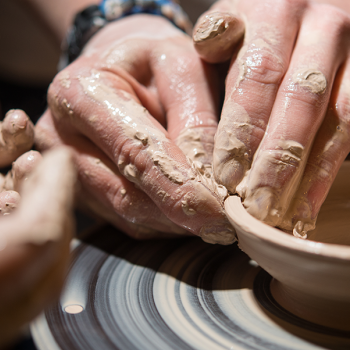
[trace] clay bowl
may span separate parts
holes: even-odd
[[[225,209],[229,220],[236,229],[239,247],[273,277],[270,287],[273,296],[280,305],[297,316],[322,326],[350,331],[350,162],[345,162],[342,167],[319,215],[318,228],[309,234],[309,239],[302,240],[280,230],[269,226],[252,217],[244,208],[239,197],[231,196],[225,202]]]

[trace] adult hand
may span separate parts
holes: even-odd
[[[237,192],[243,197],[245,206],[250,213],[268,224],[292,231],[297,236],[306,237],[306,232],[314,228],[317,215],[341,164],[350,150],[349,98],[350,64],[349,58],[350,16],[336,7],[307,0],[235,0],[223,0],[216,3],[213,8],[199,19],[194,31],[195,46],[203,59],[212,62],[218,62],[232,57],[226,84],[226,96],[214,147],[214,178],[233,192]],[[245,27],[244,41],[239,40]],[[215,56],[210,49],[213,45],[216,49]]]
[[[223,201],[227,193],[225,188],[216,184],[211,175],[213,141],[217,126],[217,84],[208,65],[201,61],[195,51],[189,37],[177,29],[164,18],[150,15],[134,15],[109,24],[91,39],[80,58],[57,75],[49,90],[48,99],[50,109],[43,115],[37,126],[36,141],[38,148],[42,150],[61,144],[69,145],[73,149],[81,187],[79,201],[130,235],[137,238],[163,237],[190,233],[201,236],[206,242],[228,244],[234,241],[234,232],[224,215]]]
[[[10,342],[17,334],[21,326],[33,319],[46,306],[58,297],[66,274],[69,257],[69,245],[73,232],[72,211],[75,173],[70,154],[66,148],[49,152],[36,167],[27,180],[23,181],[19,206],[13,213],[0,218],[0,347]],[[23,158],[15,165],[22,170],[18,175],[23,175],[26,171],[28,163]],[[8,196],[8,204],[13,198],[13,191],[0,193]]]

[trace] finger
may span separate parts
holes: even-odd
[[[105,72],[95,72],[91,73],[90,69],[79,69],[71,75],[79,78],[71,79],[70,94],[67,89],[63,90],[59,84],[54,83],[51,87],[49,93],[49,101],[55,117],[63,124],[65,117],[78,130],[91,140],[117,165],[120,172],[150,197],[158,207],[170,220],[207,240],[230,243],[235,239],[234,234],[223,212],[222,200],[219,191],[214,191],[211,187],[212,183],[205,184],[195,179],[202,178],[202,174],[196,172],[188,163],[186,157],[171,140],[161,125],[150,116],[147,110],[135,101],[133,96],[123,91],[110,87],[113,83],[114,76]],[[70,105],[73,113],[69,114],[62,104],[64,98]],[[78,101],[71,98],[77,93],[80,97]],[[101,116],[97,120],[96,115]]]
[[[349,118],[350,88],[349,84],[350,78],[350,65],[349,58],[337,74],[326,116],[317,134],[316,139],[312,147],[302,179],[298,189],[288,210],[283,219],[281,226],[283,229],[291,231],[298,237],[307,238],[307,232],[315,228],[317,216],[341,165],[350,151],[350,125]]]
[[[154,83],[154,78],[149,59],[155,46],[161,42],[173,42],[182,41],[188,37],[165,19],[154,15],[150,23],[150,17],[146,15],[137,15],[130,17],[125,21],[121,20],[110,24],[99,33],[93,37],[88,46],[86,54],[88,61],[85,65],[111,72],[115,75],[115,79],[120,78],[118,82],[118,88],[131,93],[135,99],[143,105],[155,119],[165,127],[166,123],[163,108],[159,101],[157,88]],[[140,36],[140,32],[139,28],[144,28],[144,33]],[[98,53],[94,55],[97,50]]]
[[[145,239],[151,236],[151,232],[155,232],[185,234],[184,229],[179,227],[168,219],[145,193],[135,187],[133,183],[120,174],[119,170],[107,156],[87,139],[81,135],[76,134],[72,135],[68,130],[64,131],[61,136],[57,134],[50,111],[47,111],[37,124],[36,143],[40,150],[46,149],[64,143],[72,148],[79,181],[82,187],[80,191],[81,203],[89,198],[89,206],[94,212],[102,217],[131,236],[140,238],[143,232]],[[164,196],[161,192],[159,195]]]
[[[264,135],[276,97],[277,91],[288,66],[299,26],[298,19],[300,15],[302,1],[278,1],[268,0],[263,3],[260,1],[240,2],[237,10],[246,16],[247,33],[245,36],[243,45],[227,76],[225,100],[215,142],[213,166],[216,180],[227,187],[231,192],[235,194],[237,184],[241,181],[251,164],[254,155]]]
[[[36,151],[29,151],[24,154],[15,160],[12,165],[11,176],[13,184],[13,189],[18,192],[20,192],[23,182],[27,180],[30,174],[37,165],[41,162],[42,158],[41,154]]]
[[[34,140],[34,127],[28,116],[21,110],[10,110],[6,115],[4,120],[1,125],[2,144],[2,148],[0,160],[0,168],[8,165],[18,157],[22,154],[27,151],[32,147]]]
[[[244,203],[250,213],[274,227],[280,225],[303,174],[313,141],[325,115],[335,74],[346,54],[344,38],[338,34],[345,29],[345,14],[331,7],[318,5],[311,7],[305,14],[289,69],[281,85],[269,123],[269,129],[261,144],[245,184]],[[318,19],[321,14],[324,20],[321,26]],[[324,26],[331,28],[325,35]],[[334,18],[338,18],[337,25],[334,24]]]
[[[69,152],[61,149],[46,155],[43,160],[25,183],[21,204],[16,213],[1,221],[1,237],[2,249],[0,257],[0,279],[2,287],[0,291],[0,318],[1,340],[5,341],[14,335],[19,327],[33,318],[50,302],[57,297],[63,283],[69,256],[69,244],[73,231],[72,211],[73,203],[74,170]]]
[[[14,191],[5,191],[0,193],[0,214],[1,216],[5,216],[11,214],[18,206],[20,202],[20,196],[18,192]]]
[[[238,43],[243,36],[245,28],[243,21],[237,13],[232,13],[233,7],[229,1],[217,1],[213,6],[198,19],[193,32],[193,38],[194,46],[197,52],[202,59],[209,63],[219,63],[224,62],[232,58],[233,53]]]
[[[11,169],[4,178],[3,186],[4,190],[20,192],[21,184],[27,179],[29,175],[35,167],[41,161],[42,157],[40,153],[36,151],[30,151],[25,153],[19,157],[12,163],[12,167]]]
[[[217,128],[218,110],[218,82],[213,68],[202,62],[194,50],[188,38],[184,37],[177,42],[163,43],[160,47],[155,49],[152,58],[151,67],[155,75],[155,79],[160,101],[163,106],[167,122],[167,129],[169,136],[183,152],[187,156],[193,161],[199,162],[211,168],[214,137]]]

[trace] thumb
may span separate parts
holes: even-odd
[[[38,313],[58,296],[66,273],[69,256],[69,243],[73,232],[72,211],[75,173],[70,153],[65,149],[58,149],[45,155],[23,186],[22,199],[18,210],[13,214],[1,220],[0,233],[0,243],[1,247],[0,262],[0,347],[14,338],[21,326],[35,317]]]

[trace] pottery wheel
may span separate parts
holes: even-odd
[[[225,247],[206,244],[197,238],[153,241],[135,241],[108,227],[93,234],[83,242],[76,242],[69,274],[65,289],[60,301],[47,310],[31,326],[33,337],[38,348],[42,350],[135,349],[149,350],[229,349],[349,349],[349,335],[330,329],[319,329],[314,325],[299,323],[291,315],[285,314],[270,298],[266,284],[269,279],[264,271],[235,245]]]

